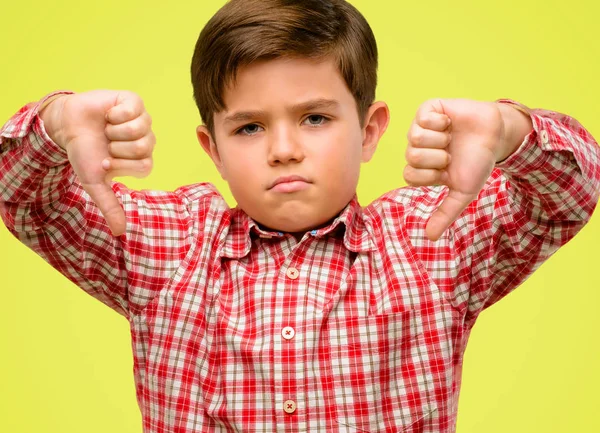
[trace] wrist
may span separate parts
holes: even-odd
[[[501,142],[496,157],[496,163],[502,162],[513,154],[522,144],[526,136],[530,133],[533,128],[533,124],[530,116],[525,109],[510,103],[496,102],[502,117],[504,132],[504,138]]]
[[[65,97],[70,95],[64,94],[57,94],[47,99],[39,108],[38,114],[44,125],[44,129],[51,140],[65,150],[65,146],[60,137],[62,106],[63,106]]]

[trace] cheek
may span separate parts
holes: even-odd
[[[255,172],[252,168],[257,166],[256,156],[249,152],[245,152],[239,148],[235,149],[228,149],[227,153],[222,153],[221,156],[222,161],[230,181],[239,181],[245,178],[247,178],[250,182]]]
[[[352,183],[358,175],[360,167],[361,149],[361,142],[354,137],[344,134],[340,134],[330,138],[322,145],[320,154],[315,158],[318,162],[320,172],[324,174],[333,181],[339,181],[341,184]],[[340,186],[336,184],[330,186]]]
[[[335,135],[329,138],[327,143],[324,144],[323,149],[322,158],[330,164],[337,162],[340,166],[340,170],[344,170],[344,165],[354,166],[355,164],[360,163],[361,151],[361,144],[360,137],[355,134],[350,134],[345,131],[341,131],[344,132]]]

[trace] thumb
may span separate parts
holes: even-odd
[[[467,194],[451,189],[450,190],[448,195],[443,201],[436,211],[432,215],[429,220],[426,227],[426,235],[430,241],[437,241],[447,229],[462,213],[466,208],[466,207],[477,197],[471,194]]]
[[[94,184],[82,184],[83,189],[88,193],[103,215],[114,236],[119,236],[125,233],[126,222],[125,213],[112,189],[108,183],[98,183]]]

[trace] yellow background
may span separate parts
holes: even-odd
[[[567,113],[580,121],[596,137],[600,137],[598,69],[600,65],[599,5],[596,1],[510,0],[501,2],[354,0],[373,28],[380,48],[380,83],[377,97],[388,102],[393,120],[373,160],[364,166],[358,192],[363,206],[389,190],[405,185],[402,176],[407,129],[419,105],[428,98],[515,99],[527,105]],[[173,189],[183,184],[210,180],[234,204],[227,187],[197,143],[194,130],[200,119],[192,98],[189,69],[194,44],[203,25],[224,2],[201,0],[183,2],[108,0],[99,2],[37,1],[2,3],[0,34],[1,78],[0,125],[23,105],[59,88],[80,92],[100,88],[133,90],[141,95],[152,118],[157,141],[154,172],[146,179],[123,179],[133,188]],[[600,337],[600,272],[600,216],[594,215],[589,225],[515,292],[483,314],[475,327],[466,354],[457,428],[458,433],[600,432]],[[0,431],[9,433],[32,432],[141,433],[141,416],[135,398],[128,322],[76,287],[18,242],[0,224]]]

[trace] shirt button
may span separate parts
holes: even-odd
[[[291,267],[287,269],[286,273],[287,277],[293,280],[297,279],[299,275],[299,271],[295,268]]]
[[[549,140],[547,131],[545,130],[541,130],[540,134],[541,134],[542,143],[545,144],[547,144]]]
[[[282,335],[284,339],[288,340],[292,339],[295,335],[295,331],[292,327],[288,326],[287,326],[282,329]]]
[[[284,411],[289,414],[291,414],[295,412],[296,408],[296,403],[292,400],[286,400],[284,403]]]

